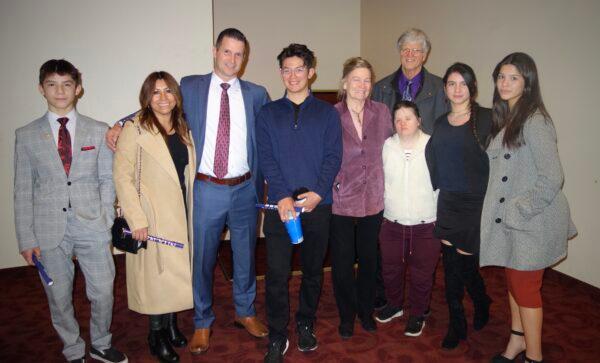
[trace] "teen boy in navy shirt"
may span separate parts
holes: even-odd
[[[269,329],[269,348],[264,362],[281,362],[288,347],[287,328],[289,316],[288,280],[291,267],[291,256],[293,248],[284,225],[289,213],[296,214],[294,207],[304,207],[301,217],[304,240],[299,246],[302,266],[302,281],[299,296],[300,303],[296,316],[299,351],[312,351],[318,347],[313,327],[321,288],[323,274],[322,269],[328,241],[332,199],[332,185],[341,165],[342,153],[342,133],[339,115],[331,105],[314,97],[309,90],[309,81],[315,74],[313,52],[302,44],[291,44],[278,55],[282,79],[286,89],[285,97],[264,105],[257,118],[257,145],[260,168],[268,184],[268,199],[270,203],[277,203],[277,211],[266,211],[264,225],[267,247],[266,304]],[[300,188],[306,188],[297,196],[298,202],[291,198]]]

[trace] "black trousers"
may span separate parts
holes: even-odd
[[[330,244],[333,287],[340,318],[340,325],[352,326],[356,315],[361,319],[372,316],[376,290],[377,252],[378,236],[382,220],[382,212],[377,214],[363,217],[353,217],[333,215],[331,221]],[[358,270],[355,277],[354,264],[358,259]]]
[[[284,224],[280,219],[277,211],[266,210],[263,230],[266,238],[267,254],[266,295],[266,307],[270,342],[287,337],[287,328],[290,312],[288,282],[291,270],[291,259],[294,246],[291,242]],[[331,213],[331,205],[320,205],[311,212],[302,214],[301,219],[304,241],[296,247],[300,250],[302,278],[299,296],[299,307],[296,313],[296,323],[301,324],[312,324],[315,318],[322,286],[323,272],[323,263],[328,244]]]

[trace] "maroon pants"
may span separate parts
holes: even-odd
[[[434,272],[440,255],[441,241],[433,236],[434,223],[411,226],[406,226],[384,219],[380,231],[379,239],[382,261],[382,272],[388,304],[398,307],[403,308],[405,279],[406,270],[408,269],[410,278],[409,284],[408,301],[410,308],[409,312],[411,316],[422,316],[429,307],[434,277]]]

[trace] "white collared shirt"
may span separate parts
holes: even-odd
[[[240,83],[238,78],[234,78],[228,82],[231,86],[227,91],[229,99],[230,115],[230,136],[228,166],[228,171],[224,178],[231,178],[243,175],[249,171],[247,148],[247,129],[245,108]],[[221,97],[223,90],[220,85],[223,81],[213,72],[211,78],[208,95],[206,122],[205,138],[201,160],[198,171],[203,174],[214,176],[214,159],[219,120]]]
[[[77,117],[77,112],[73,109],[64,116],[61,116],[50,111],[47,112],[47,116],[55,143],[58,148],[58,135],[60,127],[60,123],[56,119],[63,117],[66,117],[70,120],[66,123],[66,127],[70,135],[71,142],[72,148],[75,143],[74,142],[75,133]]]

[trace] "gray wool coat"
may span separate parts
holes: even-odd
[[[490,162],[490,171],[488,187],[483,206],[481,225],[481,238],[480,261],[481,266],[496,265],[524,271],[539,270],[552,265],[564,258],[567,252],[567,239],[577,233],[571,220],[568,202],[562,191],[564,176],[558,153],[556,132],[552,123],[545,120],[542,114],[534,114],[524,125],[523,133],[525,144],[518,148],[510,150],[502,145],[504,130],[500,131],[491,142],[487,150]]]

